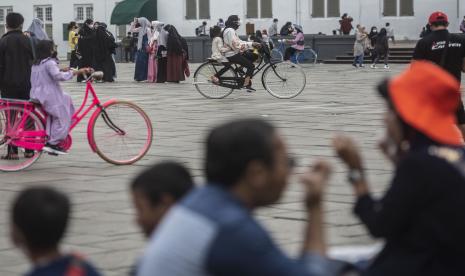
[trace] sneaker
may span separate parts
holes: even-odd
[[[245,87],[247,92],[251,93],[256,91],[256,89],[255,89],[250,85]]]
[[[351,65],[356,68],[358,68],[356,64],[354,63]]]
[[[67,152],[59,146],[57,145],[52,145],[47,143],[43,148],[42,151],[46,152],[50,154],[57,155],[64,155],[69,153]]]
[[[390,68],[389,65],[385,65],[384,68],[385,69],[389,69]]]
[[[360,64],[359,66],[360,68],[364,68],[366,66],[364,64]]]
[[[378,67],[374,64],[373,63],[370,67],[370,68],[375,69]]]

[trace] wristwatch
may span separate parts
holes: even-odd
[[[357,169],[351,169],[348,174],[348,181],[352,184],[354,184],[363,180],[364,179],[364,175],[362,171],[363,170]]]

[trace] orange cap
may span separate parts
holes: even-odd
[[[460,93],[460,83],[450,74],[438,66],[430,62],[424,61],[414,61],[409,68],[389,82],[388,87],[389,94],[397,112],[405,122],[434,141],[442,144],[455,145],[463,145],[463,140],[461,134],[456,124],[456,111],[459,105]]]

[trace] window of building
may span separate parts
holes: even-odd
[[[74,13],[75,21],[79,23],[83,23],[86,19],[93,19],[93,5],[75,5],[74,8]]]
[[[312,12],[311,16],[314,18],[335,17],[339,17],[340,15],[340,0],[313,0],[312,3]]]
[[[247,0],[246,9],[247,7],[246,16],[248,18],[271,18],[273,17],[272,10],[272,0]]]
[[[46,6],[34,6],[34,17],[39,19],[43,21],[45,31],[50,39],[53,39],[53,21],[52,10],[52,6],[48,5]]]
[[[6,33],[6,16],[7,14],[12,12],[13,11],[12,7],[0,7],[0,37],[4,34]]]
[[[414,14],[414,5],[413,0],[383,0],[383,16],[413,16]]]
[[[185,18],[189,20],[206,19],[210,19],[210,0],[185,0],[186,4],[186,11]]]

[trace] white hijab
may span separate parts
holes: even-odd
[[[148,20],[148,19],[144,17],[140,17],[139,19],[138,17],[138,23],[140,24],[138,39],[137,49],[140,50],[142,49],[143,40],[143,36],[146,35],[150,39],[152,34],[150,30],[151,24]]]
[[[153,33],[150,42],[151,43],[155,42],[153,41],[158,41],[160,33],[164,25],[165,24],[159,21],[152,21]]]

